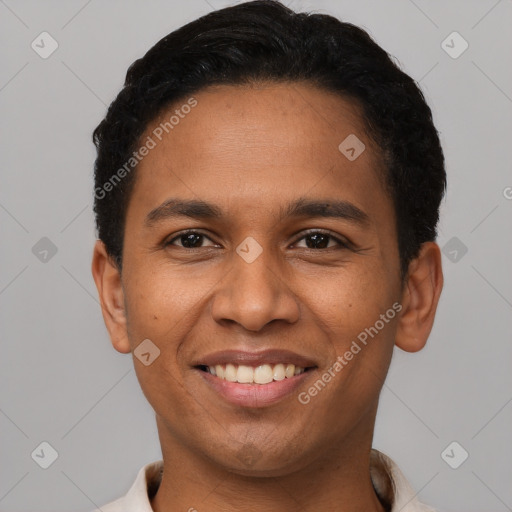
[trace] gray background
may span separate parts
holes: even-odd
[[[1,240],[0,310],[1,320],[0,380],[0,511],[88,511],[125,493],[143,464],[161,458],[153,413],[140,391],[129,355],[120,355],[109,345],[89,268],[95,234],[92,213],[92,170],[95,153],[89,137],[123,82],[128,65],[168,32],[211,10],[231,3],[223,0],[157,1],[0,1],[0,36],[3,53],[0,72],[1,174],[0,202]],[[419,81],[433,110],[446,155],[449,188],[442,212],[439,242],[444,248],[445,287],[433,333],[426,348],[416,355],[397,351],[382,397],[374,444],[396,460],[424,501],[446,511],[484,512],[512,510],[511,470],[512,450],[512,385],[510,332],[512,325],[512,199],[512,181],[510,147],[512,100],[511,34],[512,6],[511,0],[451,1],[396,0],[390,1],[287,1],[295,9],[324,11],[366,28],[385,49],[396,56],[405,71]],[[455,30],[469,43],[469,48],[455,60],[444,51],[440,43]],[[47,469],[42,469],[30,456],[43,440],[55,448],[59,458]],[[49,32],[60,47],[44,60],[30,46],[42,31]],[[458,469],[452,469],[440,455],[455,440],[470,456]],[[449,451],[451,462],[460,460],[462,448]],[[53,253],[43,236],[51,240],[58,252]],[[460,40],[448,44],[460,50]]]

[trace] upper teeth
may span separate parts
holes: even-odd
[[[229,382],[265,384],[272,382],[273,380],[278,381],[298,375],[306,370],[302,367],[296,366],[293,364],[278,364],[274,365],[264,364],[254,368],[254,367],[242,365],[226,364],[206,367],[211,374]]]

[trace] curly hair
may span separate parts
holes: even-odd
[[[402,278],[406,275],[409,262],[416,257],[422,243],[436,240],[440,204],[446,188],[444,157],[431,112],[419,87],[363,29],[327,15],[295,12],[275,0],[255,0],[212,12],[176,30],[163,38],[129,67],[124,86],[93,133],[93,140],[97,150],[95,165],[95,198],[94,209],[99,239],[103,241],[109,255],[121,271],[126,210],[136,176],[136,166],[105,193],[103,187],[132,157],[147,126],[172,104],[212,85],[242,85],[257,82],[305,82],[360,104],[368,134],[380,150],[386,188],[394,204]]]

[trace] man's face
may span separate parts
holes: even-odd
[[[349,101],[304,84],[280,84],[258,88],[222,86],[196,93],[197,105],[159,141],[152,133],[161,121],[167,120],[185,99],[152,123],[141,140],[151,135],[157,144],[139,164],[126,218],[122,279],[128,336],[132,350],[147,338],[160,349],[160,355],[148,367],[135,358],[135,366],[143,391],[156,412],[162,444],[178,444],[225,468],[248,474],[278,475],[297,469],[371,435],[378,398],[393,350],[396,319],[380,317],[402,298],[395,218],[391,200],[383,188],[378,153],[366,135],[358,108]],[[231,382],[207,371],[218,364],[231,381],[235,370],[239,380],[277,379],[265,384]],[[340,143],[353,133],[367,148],[353,160],[360,148],[339,150]],[[355,340],[361,349],[349,360],[344,356]],[[365,345],[358,340],[358,335],[372,327],[372,332]],[[282,375],[289,363],[306,370],[294,376],[291,367]],[[308,391],[322,377],[326,386],[317,385],[317,393]],[[333,369],[338,356],[343,358],[342,368]],[[189,207],[183,204],[191,201],[205,203]]]

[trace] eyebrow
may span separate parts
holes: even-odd
[[[222,217],[222,210],[216,206],[203,201],[193,200],[181,200],[171,198],[149,212],[145,219],[146,226],[150,227],[159,222],[168,218],[183,217],[187,217],[201,219],[205,219],[218,218]]]
[[[344,219],[363,226],[370,224],[370,218],[365,212],[350,202],[339,200],[324,200],[300,198],[280,209],[280,219],[291,217],[316,217]],[[171,198],[149,212],[145,219],[146,226],[151,227],[159,222],[170,218],[185,217],[196,219],[217,219],[223,216],[221,208],[208,202],[196,200],[183,200]]]
[[[365,212],[348,201],[338,200],[315,200],[304,198],[300,198],[290,204],[283,210],[281,210],[281,218],[290,217],[314,217],[337,218],[347,220],[360,225],[368,225],[370,222],[370,217]]]

